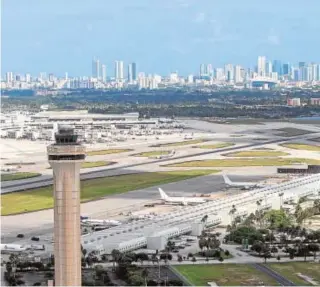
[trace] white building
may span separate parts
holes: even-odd
[[[266,57],[264,56],[260,56],[258,57],[257,70],[258,76],[265,77],[266,75]]]

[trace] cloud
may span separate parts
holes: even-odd
[[[177,3],[180,7],[184,8],[188,8],[192,5],[191,4],[189,1],[185,0],[177,0]]]
[[[196,14],[193,20],[193,22],[197,23],[201,23],[205,21],[206,19],[206,14],[204,12],[200,12]]]

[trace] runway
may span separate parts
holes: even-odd
[[[126,169],[152,164],[163,163],[169,162],[175,160],[187,159],[211,154],[234,151],[245,148],[249,148],[263,146],[268,144],[281,143],[289,141],[301,139],[305,139],[309,137],[315,137],[320,136],[320,133],[314,133],[311,135],[302,135],[294,137],[284,138],[261,142],[253,143],[245,145],[232,147],[224,148],[217,150],[211,150],[198,153],[179,156],[173,157],[171,158],[159,159],[151,161],[119,166],[117,167],[103,168],[98,171],[93,171],[81,174],[81,179],[89,179],[108,176],[122,174],[131,172],[125,172]],[[37,188],[52,185],[52,176],[45,175],[40,178],[33,178],[29,179],[6,182],[1,184],[1,194]]]

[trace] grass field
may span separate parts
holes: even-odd
[[[183,265],[175,266],[175,268],[191,282],[195,286],[208,286],[208,282],[214,281],[218,286],[259,286],[263,285],[268,286],[277,286],[279,285],[274,279],[263,273],[257,270],[253,267],[249,265],[245,264],[215,264],[213,265]]]
[[[110,195],[128,192],[129,191],[167,183],[179,181],[209,174],[219,171],[211,170],[189,170],[187,171],[173,171],[133,174],[114,176],[88,180],[81,182],[81,201],[84,202],[101,198]],[[1,215],[5,215],[16,214],[44,209],[53,208],[52,186],[28,191],[18,192],[2,195],[1,199]]]
[[[292,149],[300,150],[313,151],[319,151],[320,153],[320,146],[304,144],[296,143],[288,143],[286,144],[281,144],[280,146]]]
[[[276,166],[289,165],[306,163],[307,164],[320,164],[320,160],[311,159],[297,158],[263,158],[259,159],[253,158],[243,158],[239,159],[235,158],[236,159],[223,159],[201,160],[189,161],[177,163],[166,165],[163,166],[168,167],[234,167],[257,166]]]
[[[320,267],[319,263],[303,262],[289,262],[287,263],[270,263],[268,264],[271,268],[285,277],[289,280],[296,284],[298,286],[311,286],[313,285],[309,283],[300,277],[299,278],[298,273],[302,273],[301,274],[309,277],[318,282],[318,287],[320,284]]]
[[[288,153],[280,151],[256,150],[251,150],[249,151],[241,151],[230,153],[224,154],[224,156],[233,157],[276,157],[289,155]]]
[[[98,161],[94,162],[84,162],[81,167],[82,168],[91,168],[96,167],[107,166],[112,164],[115,162],[105,161]]]
[[[9,181],[23,179],[31,178],[36,177],[42,175],[39,173],[21,172],[15,172],[17,173],[5,174],[1,174],[1,181]]]
[[[132,155],[134,156],[139,157],[151,157],[163,155],[167,155],[170,154],[171,151],[151,151],[149,152],[144,152],[136,154]]]
[[[193,148],[212,149],[216,149],[228,147],[236,145],[233,143],[218,143],[216,144],[211,144],[205,145],[193,146]]]
[[[87,156],[104,155],[120,153],[132,151],[132,149],[109,149],[105,150],[99,150],[89,151],[85,154],[87,154]]]
[[[288,137],[303,135],[306,134],[309,134],[313,132],[311,131],[301,129],[293,128],[287,127],[289,128],[284,128],[276,129],[275,131],[281,132],[276,134],[279,136]]]
[[[195,139],[193,140],[188,140],[180,142],[167,143],[163,144],[152,145],[151,147],[171,147],[184,146],[189,145],[202,143],[208,141],[204,139]]]

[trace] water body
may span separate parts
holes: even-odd
[[[313,116],[311,117],[298,117],[294,119],[299,120],[308,120],[312,121],[315,120],[320,121],[320,116]]]

